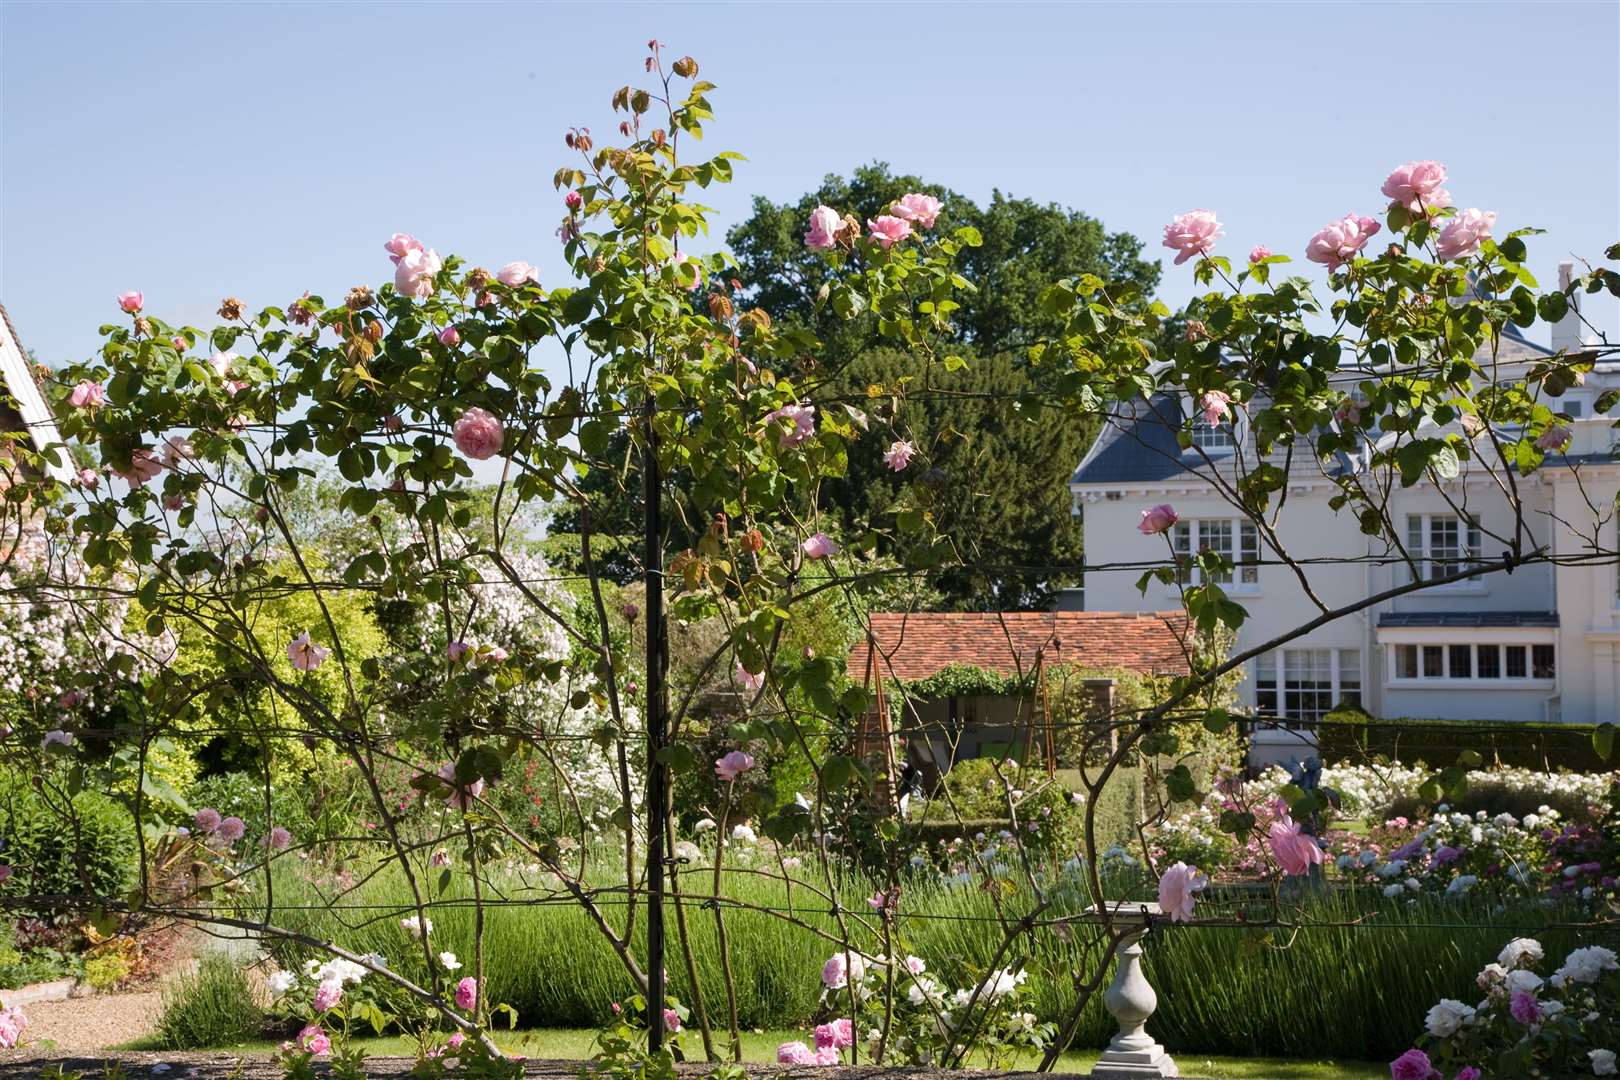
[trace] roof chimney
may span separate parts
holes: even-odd
[[[1580,318],[1580,293],[1578,289],[1573,295],[1567,292],[1574,275],[1574,263],[1566,261],[1559,264],[1558,278],[1560,291],[1566,291],[1569,299],[1569,308],[1564,317],[1553,325],[1551,331],[1551,348],[1556,352],[1561,351],[1574,352],[1579,351],[1589,344],[1585,327]]]

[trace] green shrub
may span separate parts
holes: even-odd
[[[130,960],[120,953],[113,952],[89,958],[84,964],[84,980],[97,990],[105,990],[111,988],[129,976],[133,969]]]
[[[1,889],[10,896],[31,894],[119,897],[134,881],[137,853],[133,820],[126,807],[99,792],[83,791],[64,804],[56,804],[27,788],[9,783],[0,799],[1,830],[9,841],[8,856],[16,871]],[[48,907],[37,912],[44,916],[61,915],[61,909]]]
[[[266,1012],[245,969],[225,955],[211,953],[203,957],[196,972],[178,980],[164,994],[157,1034],[164,1048],[177,1050],[222,1047],[260,1038],[266,1023]]]
[[[1327,764],[1361,764],[1375,758],[1441,766],[1455,764],[1460,753],[1471,750],[1480,754],[1486,766],[1498,764],[1538,769],[1602,772],[1613,766],[1598,756],[1592,744],[1593,725],[1545,724],[1412,718],[1378,720],[1356,710],[1342,709],[1330,714],[1317,730],[1319,756]]]

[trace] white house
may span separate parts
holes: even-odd
[[[1515,477],[1529,552],[1545,544],[1567,563],[1529,565],[1384,601],[1328,623],[1250,662],[1240,693],[1245,704],[1282,722],[1256,731],[1251,754],[1257,764],[1306,756],[1314,738],[1289,722],[1317,720],[1339,703],[1356,703],[1376,717],[1595,722],[1620,717],[1620,597],[1615,510],[1620,464],[1610,417],[1593,416],[1593,404],[1604,389],[1620,386],[1620,364],[1604,363],[1552,407],[1575,417],[1573,442],[1531,475]],[[1216,477],[1235,475],[1234,461],[1255,462],[1242,414],[1233,425],[1191,427],[1197,449],[1183,452],[1176,439],[1193,410],[1188,398],[1168,390],[1136,404],[1108,424],[1070,479],[1074,513],[1083,518],[1087,556],[1085,607],[1096,610],[1176,607],[1177,587],[1152,582],[1145,597],[1137,589],[1141,570],[1108,568],[1168,556],[1162,537],[1142,537],[1137,528],[1143,508],[1169,502],[1180,517],[1171,539],[1182,553],[1214,547],[1238,564],[1224,587],[1250,611],[1236,646],[1247,651],[1320,614],[1293,567],[1278,564],[1259,530],[1216,490]],[[1296,453],[1275,525],[1281,545],[1295,557],[1325,560],[1302,568],[1316,599],[1333,610],[1410,581],[1413,569],[1399,551],[1361,533],[1352,512],[1336,513],[1329,505],[1338,471],[1365,469],[1366,459],[1339,458],[1322,468],[1309,452]],[[1424,481],[1409,489],[1390,483],[1389,511],[1421,573],[1440,575],[1476,559],[1500,558],[1515,527],[1513,508],[1501,485],[1502,469],[1466,468],[1442,490]],[[1504,382],[1542,357],[1582,348],[1579,320],[1572,314],[1555,326],[1551,349],[1516,336],[1503,338],[1496,356]]]

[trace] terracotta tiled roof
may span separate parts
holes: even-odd
[[[878,667],[884,678],[909,682],[924,679],[953,664],[974,666],[1008,675],[1030,672],[1039,657],[1048,665],[1077,664],[1095,668],[1120,667],[1143,673],[1187,673],[1181,642],[1187,619],[1182,611],[1143,612],[1065,611],[1061,612],[872,614],[871,630],[878,647]],[[868,645],[864,639],[851,650],[848,663],[850,678],[860,680],[866,675]]]

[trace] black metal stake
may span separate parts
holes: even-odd
[[[661,1048],[665,1039],[664,1009],[665,985],[663,896],[664,892],[666,787],[664,767],[658,756],[667,732],[667,703],[666,692],[667,638],[663,601],[663,544],[661,514],[661,487],[654,422],[656,406],[650,387],[644,409],[643,489],[645,522],[644,551],[644,581],[646,614],[647,776],[647,915],[649,1047],[655,1052]]]

